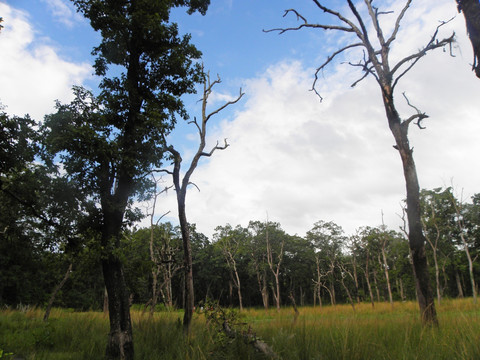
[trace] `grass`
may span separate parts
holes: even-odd
[[[393,308],[387,303],[377,303],[373,310],[370,304],[358,304],[355,311],[348,305],[300,308],[300,315],[295,319],[292,308],[285,308],[278,312],[274,309],[266,312],[262,309],[247,309],[238,315],[241,320],[248,323],[260,338],[269,344],[282,359],[314,360],[319,359],[433,359],[480,359],[480,307],[473,305],[472,299],[446,300],[437,308],[440,324],[439,329],[421,327],[417,306],[414,302],[395,303]],[[73,359],[101,359],[104,352],[106,337],[108,333],[108,319],[103,313],[95,312],[78,313],[60,309],[53,309],[48,323],[42,322],[43,310],[29,308],[21,310],[4,310],[0,312],[0,352],[11,353],[21,359]],[[190,337],[183,337],[180,312],[166,312],[156,313],[153,319],[138,310],[132,310],[136,359],[146,360],[151,359],[263,359],[262,355],[257,353],[249,346],[240,341],[230,341],[207,326],[203,315],[195,315]],[[13,357],[0,355],[0,359]]]

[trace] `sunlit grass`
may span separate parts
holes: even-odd
[[[242,321],[248,323],[256,334],[270,345],[283,359],[480,359],[480,307],[473,304],[472,299],[444,300],[438,309],[440,328],[421,327],[418,306],[415,302],[395,303],[393,307],[388,303],[376,303],[374,308],[369,304],[356,304],[355,311],[348,305],[300,308],[297,318],[292,308],[283,308],[278,312],[273,308],[266,311],[262,309],[247,309],[238,315]],[[21,310],[4,310],[0,312],[0,349],[26,359],[99,359],[103,357],[108,329],[108,316],[99,312],[88,312],[80,313],[59,309],[53,309],[48,323],[42,322],[43,310],[26,308]],[[204,317],[200,314],[195,315],[190,336],[184,337],[181,322],[183,313],[179,312],[158,312],[153,318],[139,310],[132,310],[136,359],[262,359],[263,357],[241,341],[218,342],[218,335],[207,326]]]

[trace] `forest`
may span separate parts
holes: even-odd
[[[183,358],[206,358],[208,353],[223,358],[222,350],[235,355],[233,344],[250,357],[282,358],[270,345],[288,358],[289,351],[299,350],[294,357],[311,359],[319,344],[309,345],[315,329],[315,310],[334,320],[336,312],[366,320],[375,309],[392,317],[417,313],[405,334],[416,333],[402,343],[423,342],[423,331],[437,331],[443,320],[449,329],[456,328],[452,321],[461,321],[465,335],[477,327],[480,238],[480,193],[466,199],[454,185],[421,190],[408,131],[412,125],[421,129],[428,116],[403,94],[409,116],[401,118],[394,93],[400,80],[424,57],[437,50],[451,53],[456,34],[440,35],[439,30],[449,21],[441,21],[423,47],[401,58],[388,56],[412,1],[406,1],[387,35],[378,19],[392,12],[380,10],[369,0],[359,5],[347,0],[348,16],[315,0],[316,8],[336,20],[332,23],[313,23],[295,9],[286,10],[285,16],[296,16],[299,26],[264,30],[281,34],[311,28],[353,34],[321,63],[313,75],[312,91],[323,101],[318,85],[322,71],[334,60],[354,48],[362,48],[364,56],[350,66],[362,69],[362,77],[352,81],[352,88],[369,76],[378,84],[389,130],[401,161],[406,190],[400,227],[392,230],[383,224],[366,224],[349,235],[332,219],[318,219],[304,236],[286,233],[279,222],[254,218],[246,225],[218,224],[211,237],[202,234],[188,218],[187,189],[198,187],[191,179],[199,163],[230,147],[227,138],[208,148],[206,140],[210,122],[243,99],[243,90],[216,107],[208,102],[222,82],[201,65],[202,54],[191,42],[191,34],[181,35],[177,24],[169,20],[171,10],[180,7],[189,14],[206,15],[210,0],[155,1],[151,0],[73,0],[76,10],[88,20],[92,28],[100,34],[100,42],[93,50],[95,74],[100,80],[96,91],[74,84],[71,103],[56,102],[55,111],[41,119],[8,114],[3,106],[0,110],[0,302],[5,332],[18,347],[18,322],[38,326],[31,331],[31,341],[19,347],[23,352],[52,350],[61,333],[69,333],[75,343],[74,330],[60,331],[63,319],[89,314],[94,331],[108,336],[106,343],[95,340],[82,348],[81,359],[104,353],[106,359],[160,358],[158,354],[143,354],[155,342],[144,339],[164,335],[156,342],[168,342],[168,328],[175,337]],[[456,0],[457,10],[464,14],[474,53],[473,76],[480,77],[478,70],[480,2]],[[197,131],[198,148],[189,157],[167,138],[180,121],[185,121]],[[264,329],[269,320],[282,321],[285,311],[293,311],[291,330],[298,331],[297,317],[304,314],[303,342],[294,346],[287,345],[297,335],[280,332],[278,336]],[[156,207],[165,191],[175,191],[178,223],[164,222]],[[480,353],[478,346],[460,343],[462,335],[446,333],[464,353],[465,359]],[[201,114],[189,114],[182,99],[191,94],[200,95]],[[335,346],[344,345],[343,358],[352,358],[341,329],[328,351],[336,354]],[[14,356],[15,348],[10,342],[0,343],[0,358]],[[375,332],[389,321],[383,318],[374,324],[368,323],[362,329]],[[266,335],[257,337],[244,319],[258,323]],[[356,345],[364,343],[361,325],[353,337]],[[140,347],[134,351],[134,328],[139,329]],[[460,319],[446,311],[456,311],[462,306],[466,315]],[[253,311],[263,311],[268,320],[259,321]],[[205,327],[213,334],[202,346]],[[159,177],[171,179],[171,185],[163,187]],[[369,349],[362,347],[357,356],[364,359]],[[149,220],[150,226],[138,227],[140,220]],[[0,42],[6,20],[1,17]],[[138,203],[150,203],[147,212]],[[385,358],[383,346],[376,357]],[[397,319],[394,326],[402,326],[404,319]],[[35,319],[43,314],[41,326]],[[405,348],[395,354],[400,358]]]
[[[222,306],[275,308],[279,306],[332,305],[339,303],[355,304],[415,300],[415,288],[408,244],[404,231],[388,229],[383,226],[364,226],[352,235],[345,234],[341,226],[329,221],[317,221],[305,237],[287,234],[278,223],[257,220],[249,223],[247,227],[226,225],[218,226],[212,239],[196,231],[195,226],[190,224],[196,305],[201,307],[207,299],[217,299]],[[82,311],[103,309],[105,291],[98,254],[91,239],[83,239],[79,248],[70,250],[67,243],[59,243],[57,239],[48,239],[36,229],[36,218],[22,217],[13,221],[4,217],[1,226],[9,236],[8,241],[2,242],[2,277],[1,298],[4,305],[32,304],[42,306],[47,304],[53,290],[69,270],[70,277],[56,297],[53,305]],[[476,195],[468,202],[461,202],[455,196],[451,188],[421,191],[423,208],[422,221],[427,240],[427,250],[432,286],[439,303],[445,298],[469,297],[476,296],[478,273],[480,196]],[[181,308],[184,300],[182,243],[180,229],[169,223],[160,223],[151,228],[131,229],[123,231],[120,252],[124,264],[130,302],[148,308],[152,300],[153,277],[155,276],[160,308]],[[19,228],[12,228],[12,224],[18,224]]]

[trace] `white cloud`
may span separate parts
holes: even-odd
[[[62,0],[42,0],[42,2],[46,3],[50,11],[55,19],[62,24],[70,28],[74,26],[76,22],[77,23],[83,21],[83,17],[77,13],[71,2]]]
[[[187,197],[187,216],[190,222],[196,223],[200,231],[210,235],[215,227],[226,223],[247,225],[249,220],[265,220],[267,210],[271,221],[280,221],[286,231],[303,235],[319,219],[335,221],[351,233],[359,226],[380,224],[383,209],[386,224],[398,230],[400,203],[406,193],[400,157],[393,148],[394,140],[388,128],[378,86],[371,77],[352,89],[348,87],[355,78],[354,71],[346,65],[332,66],[326,70],[320,86],[325,99],[322,103],[309,91],[314,69],[307,69],[299,62],[278,62],[258,77],[247,81],[245,86],[246,98],[240,103],[233,121],[224,121],[210,138],[210,142],[227,137],[231,145],[227,150],[215,153],[213,157],[200,164],[192,179],[200,188],[201,192],[191,189]],[[439,50],[422,59],[416,68],[405,77],[397,91],[396,99],[404,118],[410,117],[412,109],[405,104],[401,94],[406,89],[411,102],[430,115],[424,124],[428,128],[422,131],[412,126],[410,133],[421,187],[428,188],[450,184],[450,179],[471,194],[479,191],[480,171],[476,165],[480,152],[480,131],[478,98],[480,83],[471,72],[468,59],[471,52],[468,41],[465,37],[463,20],[460,16],[448,26],[457,32],[462,55],[453,58]],[[448,18],[452,8],[445,5],[426,15],[416,8],[411,10],[419,17],[411,18],[404,24],[407,34],[400,38],[395,50],[414,51],[430,34],[432,21]],[[176,212],[173,193],[161,206]],[[409,24],[417,24],[410,32]]]
[[[7,106],[6,111],[11,114],[22,115],[29,113],[35,120],[41,120],[44,114],[52,112],[54,108],[54,101],[58,99],[65,102],[71,99],[71,87],[75,84],[81,84],[91,73],[91,66],[85,62],[81,64],[70,62],[59,57],[55,48],[42,42],[40,36],[36,34],[29,22],[28,14],[4,4],[0,4],[0,13],[8,20],[8,24],[2,31],[0,35],[0,77],[1,81],[0,88],[0,101]]]

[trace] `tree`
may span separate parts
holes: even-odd
[[[238,258],[243,256],[245,251],[245,247],[248,237],[248,230],[239,226],[233,228],[228,224],[223,227],[221,226],[217,227],[214,236],[217,240],[217,244],[221,247],[225,260],[232,273],[232,280],[237,290],[240,312],[243,310],[243,303],[242,298],[241,283],[238,266]]]
[[[360,61],[350,64],[361,69],[365,74],[351,85],[356,85],[369,75],[373,76],[379,85],[389,127],[397,144],[393,147],[400,153],[406,185],[407,200],[408,234],[418,292],[418,298],[422,321],[426,324],[438,324],[429,277],[425,246],[425,238],[423,234],[420,215],[419,184],[413,156],[413,150],[409,144],[408,132],[409,126],[416,120],[417,127],[422,128],[421,121],[428,117],[406,99],[407,103],[414,109],[415,113],[403,121],[394,102],[394,90],[403,76],[407,74],[422,57],[432,50],[450,45],[454,40],[454,33],[450,37],[438,39],[439,28],[446,23],[441,22],[423,48],[402,58],[395,63],[391,63],[389,56],[392,44],[396,38],[400,28],[400,24],[413,0],[407,0],[394,22],[393,30],[387,38],[384,33],[379,18],[383,15],[389,15],[390,11],[382,11],[375,7],[372,0],[364,0],[365,12],[359,11],[360,4],[356,5],[350,0],[346,0],[352,16],[345,16],[341,12],[323,5],[321,1],[313,0],[316,6],[336,20],[337,24],[310,23],[306,18],[294,9],[287,10],[285,14],[293,13],[303,23],[297,27],[274,29],[268,31],[277,31],[281,33],[308,28],[337,31],[347,34],[353,34],[357,40],[350,42],[331,54],[324,63],[317,68],[312,89],[318,93],[315,87],[321,71],[338,56],[349,50],[359,48],[363,49],[364,55]]]
[[[269,229],[270,228],[268,218],[265,224],[265,234],[267,257],[267,262],[272,273],[275,279],[275,290],[273,293],[276,304],[277,313],[280,309],[280,305],[281,301],[280,292],[280,283],[279,279],[280,271],[284,255],[285,240],[283,235],[280,244],[280,248],[275,251],[272,246],[272,236],[278,243],[278,234],[280,229],[279,224],[273,224],[274,231],[271,235]],[[276,261],[274,261],[274,253],[276,253]]]
[[[453,194],[450,193],[451,197],[452,204],[455,210],[455,216],[454,220],[458,228],[458,235],[461,240],[461,244],[466,255],[467,256],[469,273],[473,299],[474,304],[478,303],[477,302],[477,291],[474,273],[474,262],[476,258],[472,258],[471,250],[470,249],[469,232],[465,222],[465,214],[463,199],[458,200],[454,198]]]
[[[199,123],[195,117],[190,123],[195,125],[198,131],[200,141],[197,151],[193,157],[189,166],[182,179],[180,174],[182,161],[181,154],[171,145],[166,148],[171,153],[173,162],[173,170],[162,170],[172,175],[177,200],[178,214],[182,237],[184,256],[185,289],[186,297],[183,324],[185,333],[189,331],[194,308],[194,292],[191,245],[185,204],[187,188],[192,184],[190,180],[193,173],[201,157],[210,157],[217,150],[224,150],[229,146],[225,138],[223,146],[218,143],[208,152],[205,153],[207,128],[207,124],[211,117],[217,114],[227,107],[236,103],[243,97],[244,93],[240,90],[239,96],[235,99],[227,102],[210,113],[207,112],[207,107],[208,99],[212,92],[215,85],[220,83],[220,77],[212,82],[208,73],[204,75],[203,84],[203,88],[201,122]]]
[[[335,283],[336,277],[335,270],[337,267],[337,261],[341,254],[341,247],[346,240],[343,229],[340,226],[333,222],[328,222],[321,220],[314,224],[313,228],[306,233],[306,238],[313,246],[316,252],[317,276],[316,280],[314,282],[316,285],[316,292],[318,295],[320,302],[320,288],[322,287],[326,289],[330,296],[331,304],[336,305]],[[328,287],[322,279],[322,278],[328,279],[329,285]]]
[[[200,57],[200,52],[189,42],[190,36],[179,37],[177,25],[168,21],[172,7],[187,6],[189,14],[197,10],[204,14],[210,0],[145,1],[117,0],[73,0],[79,11],[90,20],[91,26],[102,34],[102,41],[92,52],[97,56],[94,67],[97,75],[103,77],[100,86],[101,92],[98,98],[82,88],[74,88],[75,100],[69,105],[57,104],[57,112],[46,118],[45,131],[50,152],[54,154],[59,153],[66,172],[77,182],[93,204],[89,206],[90,230],[98,233],[103,253],[101,262],[109,303],[110,330],[106,351],[107,359],[133,359],[133,339],[127,288],[125,282],[122,262],[118,252],[123,230],[128,223],[139,218],[139,213],[132,208],[132,200],[143,193],[150,184],[145,175],[162,165],[165,135],[174,127],[176,114],[187,118],[180,96],[195,91],[194,84],[200,80],[201,68],[192,62]],[[110,77],[108,70],[115,65]]]
[[[465,18],[467,31],[470,41],[471,41],[474,55],[474,59],[472,67],[472,70],[475,71],[476,76],[480,78],[480,4],[479,0],[456,0],[458,9],[459,12],[463,12]]]

